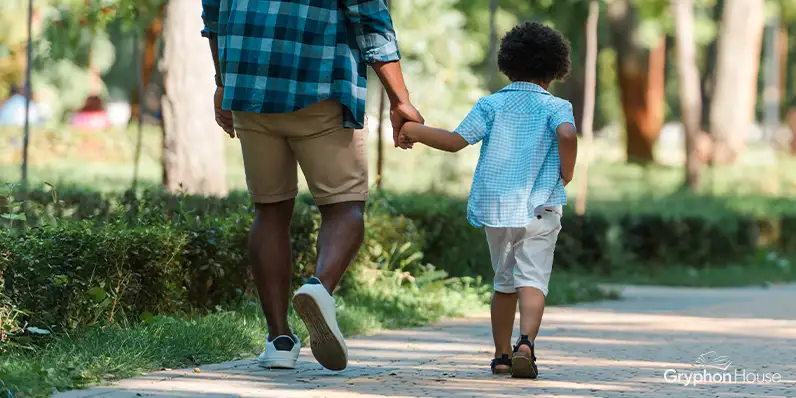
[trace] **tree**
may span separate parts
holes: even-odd
[[[715,88],[715,75],[717,59],[717,53],[718,35],[715,35],[707,45],[704,66],[703,64],[700,83],[702,96],[702,109],[701,122],[703,130],[708,131],[710,118],[710,106]],[[716,4],[710,9],[710,19],[715,25],[719,25],[724,6],[724,0],[716,0]]]
[[[170,0],[165,7],[164,38],[164,53],[161,62],[165,91],[162,102],[164,124],[163,181],[165,187],[171,191],[182,190],[188,193],[223,195],[227,193],[226,170],[223,154],[222,133],[214,121],[212,100],[214,70],[207,43],[198,33],[202,29],[201,14],[201,2],[194,0]],[[141,29],[156,27],[162,13],[165,0],[60,0],[57,21],[64,24],[65,35],[69,36],[89,29],[99,33],[112,21],[120,20],[129,28]]]
[[[617,73],[620,89],[620,95],[625,118],[626,135],[627,139],[626,146],[627,158],[629,162],[644,164],[654,162],[653,148],[662,128],[664,115],[664,92],[665,40],[662,34],[655,37],[652,43],[646,43],[638,31],[639,19],[638,10],[630,5],[630,0],[615,0],[608,3],[608,13],[613,41],[617,56]]]
[[[757,85],[764,26],[764,0],[725,0],[721,29],[717,49],[717,61],[714,91],[712,95],[710,114],[710,131],[714,140],[712,161],[720,164],[733,162],[745,146],[746,132],[754,119],[755,106],[757,99]]]
[[[700,160],[697,148],[698,140],[701,130],[701,121],[702,103],[700,85],[700,77],[697,62],[697,54],[694,27],[694,7],[693,0],[678,0],[672,2],[672,13],[674,17],[676,32],[677,65],[682,123],[685,131],[685,148],[686,156],[685,179],[685,186],[693,190],[697,189],[699,185]]]
[[[489,0],[489,46],[487,52],[488,76],[488,88],[491,92],[495,92],[499,90],[498,86],[499,82],[497,59],[498,44],[497,21],[498,0]]]
[[[579,184],[580,184],[576,204],[576,212],[579,216],[585,214],[588,185],[588,170],[591,154],[593,134],[593,126],[597,79],[596,75],[598,50],[598,30],[599,4],[598,0],[590,0],[589,13],[586,26],[587,38],[587,49],[586,53],[584,101],[583,121],[581,127],[585,143],[585,150],[581,158],[582,169]]]
[[[169,0],[165,9],[164,44],[162,67],[165,92],[162,99],[163,120],[165,135],[163,151],[164,186],[171,191],[183,190],[188,193],[218,195],[225,195],[228,189],[226,181],[226,169],[221,131],[215,122],[213,110],[214,68],[207,42],[197,33],[202,29],[201,12],[201,2],[194,0]]]

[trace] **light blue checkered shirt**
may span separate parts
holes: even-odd
[[[471,145],[483,141],[470,193],[468,207],[468,219],[473,226],[482,227],[518,228],[527,226],[533,218],[535,208],[542,206],[557,206],[566,204],[566,195],[561,177],[556,128],[563,123],[575,125],[572,107],[568,101],[555,97],[538,85],[525,82],[515,82],[496,93],[480,100],[455,131]]]

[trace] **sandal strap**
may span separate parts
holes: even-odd
[[[534,361],[536,361],[534,344],[530,342],[530,340],[526,337],[524,336],[519,339],[517,343],[514,347],[514,352],[519,352],[519,347],[523,345],[524,345],[528,346],[531,350],[531,354],[533,362]]]
[[[502,356],[498,358],[494,358],[491,363],[491,367],[493,370],[496,366],[501,365],[511,366],[511,360],[507,354],[503,354]]]

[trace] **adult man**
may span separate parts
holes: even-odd
[[[300,166],[323,218],[317,242],[318,260],[315,274],[293,296],[294,307],[308,328],[314,357],[326,368],[339,371],[347,366],[347,350],[336,321],[334,301],[331,294],[360,247],[364,234],[363,210],[368,191],[365,116],[367,65],[371,65],[387,91],[391,104],[391,120],[395,134],[406,120],[424,121],[410,102],[399,64],[400,57],[390,15],[384,0],[280,0],[258,1],[232,0],[203,0],[204,36],[209,38],[216,69],[216,121],[232,137],[240,138],[247,182],[256,211],[249,242],[249,255],[269,333],[259,363],[265,367],[294,368],[301,344],[289,327],[287,317],[292,269],[288,231],[297,190],[297,162]]]

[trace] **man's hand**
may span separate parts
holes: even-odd
[[[218,125],[232,138],[236,137],[233,124],[232,111],[222,109],[222,105],[224,94],[224,87],[217,87],[214,96],[215,119]]]
[[[408,142],[409,141],[399,139],[401,129],[406,122],[410,121],[424,124],[424,119],[417,109],[409,103],[399,103],[399,104],[391,107],[390,118],[393,130],[394,142],[395,147],[400,147],[403,149],[408,149],[412,147],[412,143]]]

